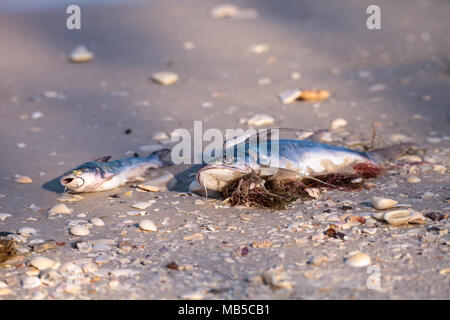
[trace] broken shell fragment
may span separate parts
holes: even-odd
[[[189,241],[198,240],[203,240],[203,235],[200,233],[197,233],[183,237],[183,240]]]
[[[372,197],[371,199],[371,203],[374,208],[380,210],[391,208],[398,204],[398,201],[392,200],[392,199],[377,197]]]
[[[292,90],[286,90],[279,94],[279,97],[282,103],[286,104],[290,104],[294,102],[300,98],[302,93],[300,90],[294,89],[290,89]]]
[[[247,120],[247,123],[248,125],[261,126],[270,124],[274,122],[274,118],[268,115],[262,114],[257,114]]]
[[[150,79],[156,83],[167,86],[172,84],[178,81],[179,77],[178,75],[172,72],[160,71],[162,72],[157,72],[152,74]]]
[[[49,209],[48,213],[49,215],[66,214],[71,214],[73,211],[73,209],[68,208],[65,204],[61,203],[58,204]]]
[[[85,62],[93,60],[94,56],[94,54],[88,50],[85,46],[81,45],[73,49],[69,54],[69,60],[72,62],[76,63]]]
[[[61,202],[63,202],[72,203],[80,201],[84,199],[85,198],[79,195],[75,195],[65,194],[61,197],[56,199]]]
[[[4,213],[0,213],[0,221],[4,221],[8,218],[11,217],[11,214]]]
[[[306,101],[319,101],[327,99],[330,95],[330,94],[328,91],[320,89],[316,89],[318,90],[302,90],[301,93],[300,99]]]

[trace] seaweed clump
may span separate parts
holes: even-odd
[[[375,178],[379,176],[383,169],[380,167],[368,162],[353,165],[354,174],[333,174],[311,177],[279,180],[275,179],[267,181],[254,173],[251,173],[232,183],[223,190],[222,194],[232,206],[241,205],[250,207],[265,208],[275,210],[283,210],[291,203],[300,199],[307,199],[312,197],[310,190],[313,188],[332,189],[337,189],[345,191],[356,191],[364,188],[365,179]]]
[[[12,258],[16,256],[18,254],[16,242],[13,240],[0,240],[0,265]]]

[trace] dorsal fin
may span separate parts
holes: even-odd
[[[98,158],[92,161],[103,162],[108,162],[108,160],[112,157],[110,156],[105,156]]]

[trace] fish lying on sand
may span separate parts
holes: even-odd
[[[353,188],[362,186],[361,182],[365,179],[378,177],[383,169],[377,160],[383,157],[383,152],[361,152],[342,147],[307,140],[285,139],[277,140],[277,152],[273,152],[274,141],[268,139],[264,152],[260,152],[261,144],[249,143],[248,139],[232,147],[230,158],[230,151],[226,151],[227,159],[218,159],[212,163],[204,165],[197,173],[196,177],[197,183],[208,191],[220,192],[227,197],[234,196],[234,204],[247,205],[250,201],[253,205],[271,207],[271,199],[278,203],[274,207],[278,207],[280,196],[283,203],[292,201],[299,197],[303,190],[309,187],[346,187]],[[394,150],[379,149],[386,154]],[[237,152],[239,147],[245,152]],[[267,200],[267,205],[263,204],[263,200]]]
[[[149,168],[159,168],[171,165],[170,161],[161,159],[171,151],[168,148],[151,153],[148,157],[132,157],[113,161],[109,161],[110,156],[100,158],[90,162],[87,162],[66,173],[61,177],[60,182],[63,186],[73,192],[79,193],[84,192],[90,192],[103,191],[113,189],[137,178],[143,175]]]

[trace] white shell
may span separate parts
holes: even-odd
[[[331,124],[331,129],[335,130],[342,127],[346,126],[348,124],[347,120],[346,120],[342,118],[337,118],[339,119],[335,119]]]
[[[147,200],[149,201],[135,203],[131,205],[131,207],[142,210],[144,210],[148,207],[152,205],[152,204],[156,202],[155,200]]]
[[[371,203],[374,208],[377,209],[381,210],[391,208],[398,204],[398,201],[392,200],[392,199],[377,197],[372,197],[371,199]]]
[[[0,221],[4,221],[8,218],[11,217],[11,214],[4,213],[0,213]]]
[[[139,228],[145,231],[151,231],[155,232],[157,231],[157,227],[156,226],[153,222],[154,221],[148,220],[141,220],[139,224]]]
[[[105,224],[104,222],[101,218],[95,217],[89,220],[91,221],[89,222],[93,223],[91,224],[98,227],[106,225]]]
[[[15,177],[15,181],[18,183],[29,184],[33,182],[31,178],[27,176],[16,175]]]
[[[301,95],[301,91],[297,89],[290,89],[292,90],[287,90],[279,94],[279,97],[281,101],[285,104],[290,104],[294,102],[298,99],[299,99]]]
[[[159,84],[168,86],[178,81],[179,78],[177,74],[171,72],[161,71],[162,72],[157,72],[153,74],[152,73],[151,79],[155,82]]]
[[[409,178],[408,176],[407,182],[410,183],[417,183],[421,182],[421,179],[419,177],[415,176],[410,176]]]
[[[73,235],[78,236],[85,236],[89,234],[90,233],[88,229],[84,226],[80,225],[75,225],[70,229],[70,233]]]
[[[35,234],[36,232],[37,231],[33,228],[29,227],[22,227],[18,229],[18,233],[23,236],[27,236],[31,234]]]
[[[41,282],[39,278],[35,276],[31,276],[33,277],[27,277],[22,280],[22,285],[24,289],[32,289],[41,286]]]
[[[392,211],[386,212],[383,217],[385,221],[392,225],[397,225],[406,224],[410,221],[413,216],[413,213],[409,210],[394,210]]]
[[[30,265],[34,267],[39,270],[43,270],[55,267],[56,262],[48,258],[41,256],[35,256],[37,257],[33,257],[29,262],[29,266]]]
[[[69,58],[71,62],[86,62],[91,60],[94,58],[94,54],[88,50],[85,46],[80,45],[80,46],[75,47],[69,54]]]
[[[247,120],[247,124],[249,125],[260,126],[271,124],[274,122],[274,118],[268,115],[262,114],[257,114]]]
[[[364,267],[370,265],[371,261],[371,257],[366,254],[362,253],[357,253],[353,255],[352,255],[345,260],[345,263],[353,267]]]
[[[49,215],[66,214],[71,214],[73,211],[73,209],[69,209],[64,203],[61,203],[57,204],[49,209],[48,213]]]

